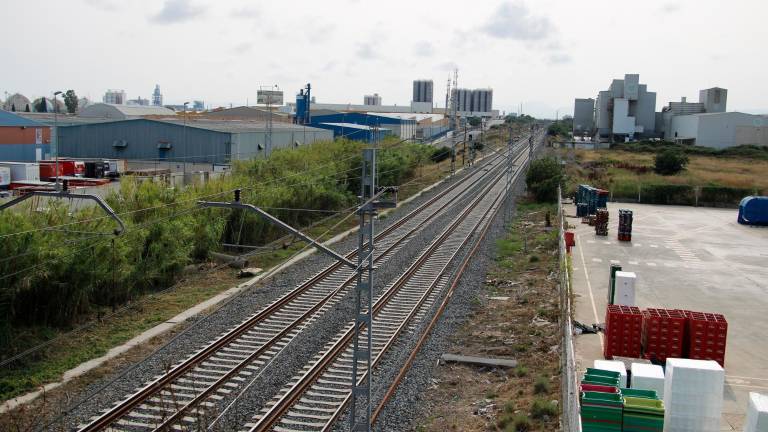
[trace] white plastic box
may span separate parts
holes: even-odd
[[[603,360],[594,360],[593,364],[594,368],[604,370],[616,372],[620,372],[620,387],[627,388],[627,371],[625,366],[623,362],[619,361]]]
[[[663,400],[664,396],[665,377],[663,368],[658,365],[639,363],[632,363],[631,368],[631,388],[645,390],[655,390],[660,400]]]
[[[716,361],[667,358],[664,394],[665,415],[664,426],[664,432],[719,432],[722,412],[724,379],[724,370]]]
[[[614,304],[630,306],[636,306],[635,293],[635,283],[637,278],[634,272],[617,271],[615,274],[615,289]]]
[[[768,396],[759,393],[751,392],[749,395],[749,402],[747,411],[747,415],[743,432],[768,432]]]

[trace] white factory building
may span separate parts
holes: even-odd
[[[717,148],[722,148],[741,145],[757,145],[768,146],[768,116],[755,115],[738,112],[715,112],[673,116],[670,123],[670,128],[666,131],[665,140],[694,145]]]
[[[600,91],[595,102],[594,115],[594,127],[599,138],[618,140],[652,137],[656,135],[656,116],[655,112],[656,98],[656,93],[647,91],[647,85],[639,83],[639,74],[626,74],[623,79],[614,79],[608,90]],[[588,107],[587,100],[582,100],[578,106],[579,112],[575,112],[575,116],[583,118]]]
[[[737,112],[726,112],[727,100],[727,89],[716,87],[700,90],[698,102],[690,102],[684,97],[678,102],[670,102],[659,112],[655,112],[656,93],[647,91],[647,85],[639,83],[639,74],[626,74],[624,79],[614,79],[608,90],[599,92],[597,99],[576,99],[574,105],[573,136],[592,136],[601,141],[620,141],[651,138],[663,138],[668,141],[717,148],[749,144],[758,145],[768,145],[768,117]]]

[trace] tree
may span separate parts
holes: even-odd
[[[74,90],[70,89],[71,90],[67,90],[64,96],[64,102],[66,106],[68,113],[73,114],[77,113],[78,103],[78,99],[76,94]]]
[[[35,112],[48,112],[47,100],[43,97],[41,97],[33,102],[33,104]]]
[[[557,194],[558,186],[562,185],[565,178],[562,167],[558,161],[550,156],[532,161],[526,175],[526,184],[528,189],[539,202],[552,202],[557,200]]]
[[[16,111],[15,104],[12,104],[11,107],[11,111],[14,112]]]
[[[467,120],[470,126],[475,127],[479,126],[482,122],[481,118],[477,117],[469,117]]]
[[[667,149],[657,154],[655,158],[655,164],[654,171],[661,175],[674,175],[684,170],[689,160],[686,154],[673,149]]]
[[[29,104],[26,104],[25,110],[26,112],[30,112],[30,108]]]

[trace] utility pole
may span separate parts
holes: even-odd
[[[355,293],[355,320],[353,342],[352,386],[350,416],[350,431],[370,431],[370,421],[372,412],[371,389],[372,342],[373,286],[374,217],[376,213],[373,204],[365,205],[375,194],[376,186],[376,148],[363,149],[363,159],[361,183],[362,188],[360,199],[362,204],[358,212],[360,226],[358,237],[358,266],[357,283]],[[362,368],[365,372],[365,379],[358,381],[358,370]]]
[[[456,138],[452,134],[451,139],[451,168],[450,166],[451,173],[450,175],[452,179],[455,174],[456,166],[455,168],[456,160]]]
[[[59,153],[58,126],[57,115],[58,111],[57,106],[57,96],[63,92],[59,91],[55,91],[53,95],[54,122],[54,129],[53,140],[55,144],[56,151],[55,162],[55,176],[56,174],[55,188],[56,192],[61,190],[60,182],[59,161]],[[42,99],[45,101],[45,98]]]
[[[187,143],[187,107],[190,102],[184,102],[183,104],[184,108],[183,137],[184,154],[183,159],[183,171],[186,176],[187,169],[186,165],[187,163],[188,150]]]
[[[464,130],[463,148],[462,159],[462,167],[464,168],[466,167],[465,156],[466,158],[466,153],[467,133],[467,126],[465,123]]]

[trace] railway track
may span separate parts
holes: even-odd
[[[355,276],[353,271],[336,263],[321,271],[171,369],[82,427],[81,431],[112,430],[116,431],[163,430],[198,430],[217,403],[238,390],[256,374],[260,373],[275,355],[305,328],[341,299],[353,285]],[[457,200],[485,187],[489,181],[487,173],[497,177],[504,167],[504,156],[499,154],[489,158],[473,172],[423,204],[377,235],[376,265],[382,265],[402,248],[410,238],[424,226],[449,209]],[[514,151],[520,151],[524,146],[521,141]],[[355,252],[347,254],[348,259],[355,258]]]
[[[376,298],[373,308],[374,318],[372,364],[374,368],[401,334],[421,321],[443,292],[450,281],[453,268],[451,264],[477,231],[488,225],[503,201],[505,188],[499,173],[449,227],[428,246],[408,269]],[[350,321],[345,329],[306,365],[300,374],[295,376],[252,420],[243,431],[260,432],[271,430],[283,432],[316,431],[329,430],[345,408],[350,398],[350,378],[354,364],[352,343],[354,323]],[[367,373],[365,361],[357,363],[358,381],[362,383]],[[518,155],[516,162],[527,161],[527,151]],[[522,170],[519,166],[514,175],[515,181]]]

